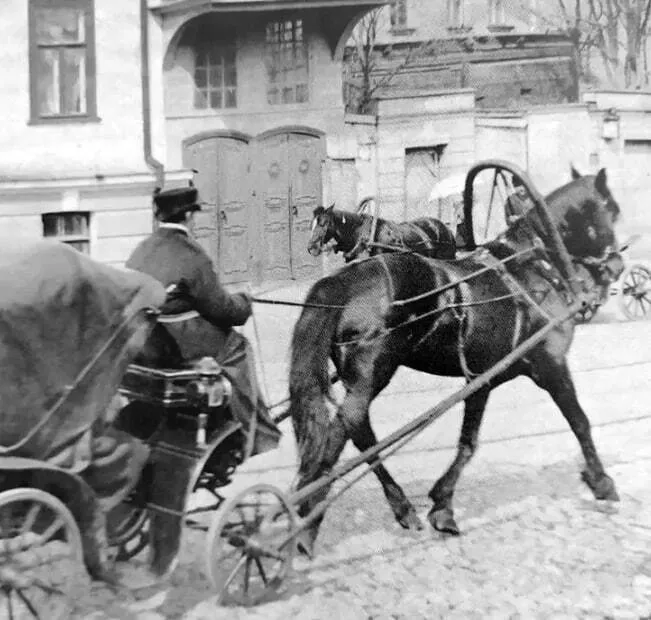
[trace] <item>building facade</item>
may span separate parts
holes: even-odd
[[[198,222],[198,238],[218,264],[225,282],[313,276],[321,266],[304,251],[313,207],[322,202],[325,165],[334,135],[344,128],[341,80],[342,46],[359,16],[382,0],[219,0],[115,0],[109,3],[89,0],[7,0],[3,6],[1,65],[7,78],[0,104],[0,216],[5,228],[30,239],[54,235],[103,261],[122,265],[137,242],[152,230],[151,195],[155,186],[183,185],[193,178],[206,204]]]

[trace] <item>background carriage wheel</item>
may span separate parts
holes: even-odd
[[[19,488],[0,492],[0,617],[16,620],[62,620],[70,616],[73,601],[86,582],[81,535],[74,517],[68,508],[55,496],[35,488]]]
[[[646,318],[651,311],[651,270],[644,265],[640,264],[634,264],[626,269],[620,281],[618,301],[620,309],[629,320],[638,320]]]
[[[291,568],[295,550],[295,540],[286,540],[294,530],[297,519],[293,506],[283,492],[271,485],[259,484],[246,489],[224,503],[215,516],[207,538],[208,547],[206,556],[207,574],[219,594],[219,603],[227,605],[253,605],[275,598]]]

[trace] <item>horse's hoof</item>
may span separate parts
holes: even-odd
[[[417,530],[419,531],[425,528],[421,520],[416,513],[413,507],[410,507],[407,513],[397,518],[398,523],[405,529]]]
[[[448,508],[439,509],[437,510],[433,508],[428,515],[428,520],[434,529],[440,532],[456,536],[460,536],[460,530],[454,519],[452,510]]]
[[[581,474],[582,479],[591,490],[597,500],[620,501],[620,498],[615,486],[614,482],[609,476],[605,474],[596,480],[588,470],[584,470]]]

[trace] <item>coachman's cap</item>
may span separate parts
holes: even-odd
[[[189,211],[198,211],[202,209],[198,201],[198,190],[194,187],[184,187],[156,192],[154,193],[155,215],[159,220],[164,221],[176,215]]]

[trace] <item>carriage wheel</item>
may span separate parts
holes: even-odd
[[[149,514],[146,508],[135,507],[125,504],[120,507],[125,512],[117,517],[113,524],[109,517],[108,530],[108,543],[111,550],[111,556],[116,561],[124,562],[138,555],[149,545]]]
[[[645,266],[640,264],[635,264],[628,268],[622,277],[619,295],[619,306],[624,315],[630,320],[637,320],[644,319],[651,310],[651,270]]]
[[[85,573],[82,543],[79,529],[71,512],[59,499],[41,490],[32,488],[17,488],[0,493],[0,617],[12,620],[62,620],[69,617],[73,601]]]
[[[206,555],[207,573],[218,593],[220,604],[253,605],[274,598],[291,568],[295,549],[295,542],[291,536],[297,519],[294,509],[284,493],[273,486],[265,484],[259,484],[246,489],[224,503],[216,515],[208,534],[208,550]]]

